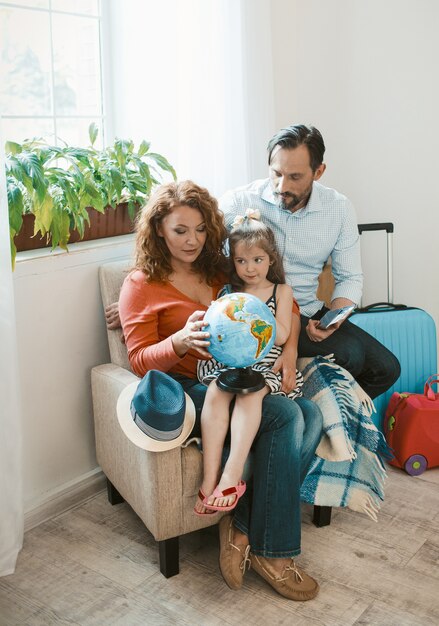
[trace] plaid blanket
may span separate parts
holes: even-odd
[[[386,474],[383,459],[391,457],[391,453],[383,435],[375,426],[370,417],[374,409],[372,401],[348,372],[334,363],[331,354],[327,357],[303,358],[298,360],[298,367],[304,375],[303,396],[317,403],[323,413],[323,434],[315,456],[301,489],[302,501],[323,506],[349,507],[353,510],[364,513],[376,521],[380,503],[384,498],[384,485]]]

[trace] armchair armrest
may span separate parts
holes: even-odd
[[[97,458],[102,470],[117,490],[143,521],[156,540],[159,541],[180,535],[183,527],[182,468],[182,449],[178,447],[165,452],[151,452],[138,448],[125,435],[120,427],[116,412],[117,399],[121,391],[129,384],[138,379],[132,372],[113,364],[98,365],[92,369],[92,389]]]

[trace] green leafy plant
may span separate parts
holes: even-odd
[[[85,227],[90,220],[87,208],[91,208],[103,214],[108,207],[114,207],[123,202],[127,202],[129,214],[133,220],[139,207],[145,203],[154,187],[162,182],[163,173],[168,172],[176,179],[175,170],[164,156],[150,151],[150,144],[143,140],[136,151],[132,140],[116,139],[113,145],[101,150],[95,148],[98,131],[94,123],[89,128],[90,146],[86,148],[74,147],[68,145],[56,146],[48,144],[44,139],[36,138],[21,143],[6,142],[6,173],[12,260],[15,264],[16,248],[14,238],[22,229],[23,215],[30,212],[35,218],[34,235],[44,236],[53,249],[58,246],[66,250],[71,232],[76,229],[82,239]]]

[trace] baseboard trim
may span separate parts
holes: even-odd
[[[47,493],[36,501],[31,502],[24,514],[24,530],[25,532],[52,518],[64,512],[81,504],[88,499],[94,496],[105,488],[106,484],[105,476],[100,468],[96,469]]]

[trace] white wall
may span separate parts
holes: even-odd
[[[94,248],[87,242],[71,245],[69,254],[53,252],[49,257],[45,253],[39,258],[28,259],[33,253],[21,253],[14,274],[14,284],[19,352],[18,356],[21,386],[22,407],[24,508],[26,513],[36,508],[64,485],[73,483],[96,469],[96,464],[90,382],[90,370],[94,365],[110,361],[98,281],[98,266],[105,262],[131,257],[132,235],[119,238],[104,240]]]
[[[321,130],[327,147],[327,170],[321,182],[346,194],[355,203],[359,222],[395,222],[394,267],[395,301],[425,308],[439,325],[439,293],[436,272],[439,264],[437,217],[439,205],[439,189],[437,182],[439,127],[437,120],[439,108],[439,83],[436,78],[439,55],[439,3],[434,0],[324,0],[273,0],[273,65],[275,73],[276,127],[298,122],[311,123]],[[385,235],[365,235],[362,243],[365,275],[365,302],[382,300],[386,293],[383,278]]]

